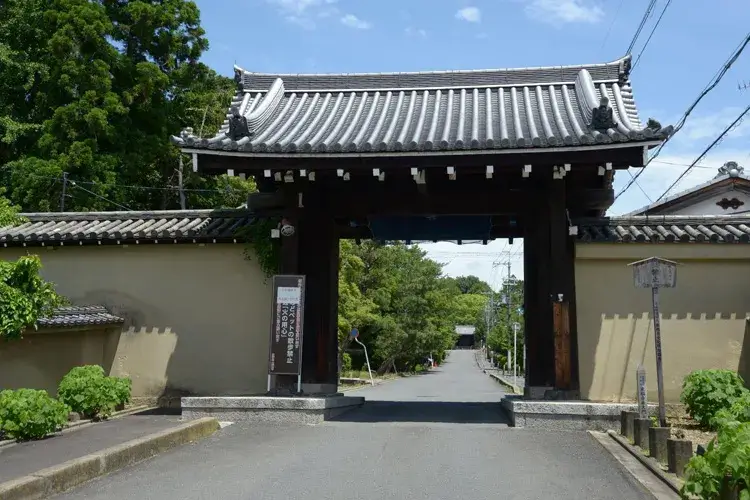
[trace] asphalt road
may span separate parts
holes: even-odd
[[[55,500],[298,500],[438,500],[531,499],[590,500],[619,499],[636,500],[650,498],[588,434],[571,432],[545,432],[508,428],[498,406],[502,390],[476,367],[472,351],[454,351],[447,362],[437,371],[353,392],[368,397],[365,407],[321,425],[277,427],[237,424],[225,428],[209,439],[179,449],[139,465],[92,482],[79,489],[60,496]]]

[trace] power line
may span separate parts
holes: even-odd
[[[650,203],[653,203],[653,201],[640,184],[639,182],[635,181],[635,184],[646,198],[648,199]],[[628,174],[633,178],[634,178],[633,174],[628,169]]]
[[[686,111],[678,122],[672,134],[663,142],[660,145],[644,166],[626,185],[614,198],[614,202],[632,186],[643,173],[646,167],[658,156],[669,141],[681,130],[690,114],[700,102],[709,92],[715,88],[724,76],[736,61],[750,42],[750,32],[746,34],[744,39],[714,76],[711,82],[704,89]]]
[[[687,167],[682,173],[669,187],[656,201],[657,202],[661,200],[685,175],[691,171],[694,165],[704,158],[706,154],[722,140],[726,134],[728,134],[734,127],[738,125],[748,112],[750,112],[750,106],[748,106],[729,126],[725,128],[717,138],[707,147],[704,150],[695,160],[692,164]]]
[[[670,5],[673,0],[667,0],[667,1],[659,16],[650,33],[645,43],[637,57],[631,69],[631,73],[638,64],[652,37],[654,33],[658,27],[666,11]]]
[[[70,185],[77,188],[113,205],[128,211],[132,211],[134,210],[124,205],[118,203],[110,199],[100,195],[83,187],[79,185],[74,181],[70,181]]]
[[[651,0],[633,37],[627,50],[625,54],[631,54],[633,48],[639,37],[641,32],[647,21],[655,5],[656,0]]]

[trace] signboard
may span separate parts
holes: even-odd
[[[359,335],[358,329],[354,328],[350,331],[350,335],[351,337],[356,339]]]
[[[638,288],[674,288],[676,284],[676,262],[656,257],[653,257],[629,264],[633,269],[634,284]]]
[[[275,275],[273,279],[273,308],[269,357],[269,375],[299,375],[301,371],[302,349],[302,338],[304,314],[305,276],[295,275]]]
[[[637,387],[638,407],[639,419],[648,419],[647,396],[646,377],[645,368],[640,365],[637,369]]]

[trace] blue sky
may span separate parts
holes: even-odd
[[[231,75],[235,63],[248,70],[267,72],[361,72],[504,68],[606,62],[624,56],[649,0],[197,0],[211,46],[203,61],[222,74]],[[747,34],[750,18],[747,0],[716,0],[712,2],[684,0],[672,2],[631,75],[635,98],[642,118],[654,117],[664,124],[676,122]],[[750,47],[720,83],[701,103],[683,128],[633,186],[612,206],[612,215],[634,210],[657,198],[697,156],[750,102]],[[439,244],[426,246],[441,261],[450,262],[446,268],[448,275],[474,274],[491,281],[499,274],[492,266],[493,255],[509,248],[503,239],[486,246]],[[750,169],[750,118],[746,119],[673,190],[672,194],[709,179],[724,162],[734,160]],[[635,60],[667,0],[659,0],[632,52]],[[631,176],[622,171],[615,179],[617,191]],[[514,259],[513,273],[522,277],[522,260]],[[748,90],[737,89],[740,82],[747,82]]]

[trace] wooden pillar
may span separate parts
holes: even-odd
[[[550,388],[567,391],[579,390],[574,273],[574,239],[569,234],[569,223],[566,208],[565,183],[564,179],[544,179],[538,183],[539,195],[533,212],[524,226],[524,235],[525,327],[527,354],[526,384],[532,397],[542,397],[544,393],[534,388]]]
[[[549,284],[550,304],[553,315],[553,328],[551,332],[554,348],[554,363],[555,369],[554,388],[563,391],[578,390],[577,347],[576,337],[574,333],[575,319],[571,312],[575,312],[573,243],[569,231],[570,224],[566,207],[565,179],[550,180],[547,199],[550,221],[549,232],[550,236],[549,243],[551,278]]]
[[[552,327],[552,316],[550,308],[549,283],[551,279],[549,257],[549,214],[540,196],[540,203],[536,204],[524,227],[524,282],[525,306],[524,313],[527,360],[526,386],[530,388],[532,397],[537,397],[534,388],[552,387],[554,382],[554,353],[551,335]]]
[[[303,391],[308,392],[335,392],[337,385],[337,362],[338,346],[337,323],[339,243],[333,218],[327,214],[307,209],[299,221],[299,252],[300,274],[306,275],[305,315],[303,336],[302,373]]]

